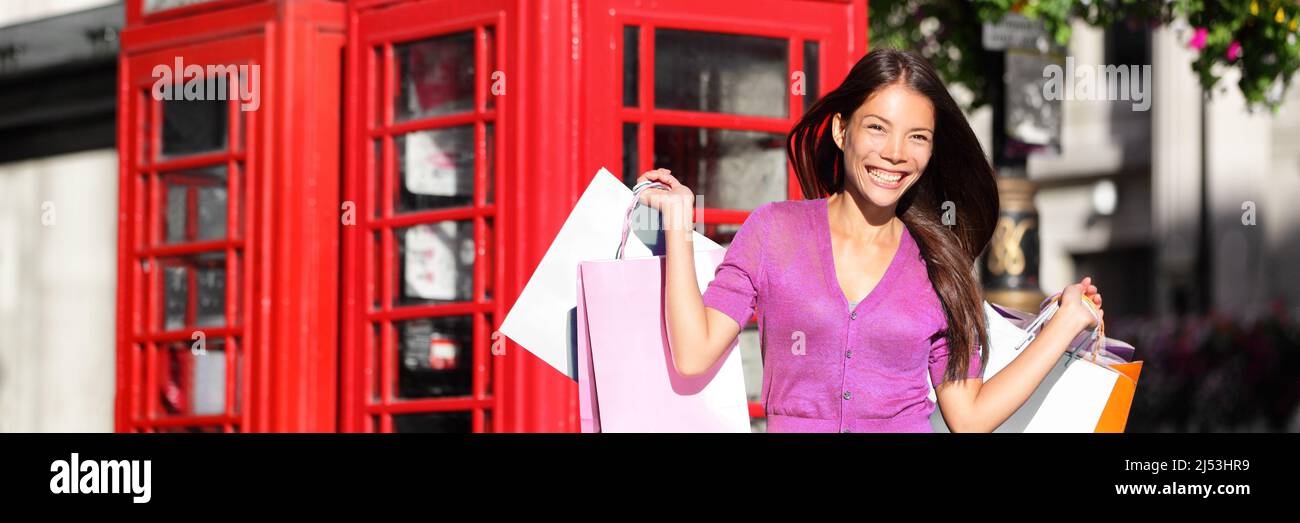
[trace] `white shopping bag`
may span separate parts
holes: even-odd
[[[623,235],[623,222],[633,192],[603,167],[596,174],[578,201],[525,287],[500,326],[501,332],[563,374],[577,381],[576,308],[576,286],[579,262],[614,259]],[[634,235],[628,238],[625,253],[626,258],[649,257],[653,252]],[[695,251],[721,249],[720,245],[697,232],[692,232]]]
[[[1094,432],[1121,373],[1101,364],[1097,364],[1067,352],[1061,357],[1048,375],[1021,408],[993,432],[1046,432],[1079,433]],[[984,369],[983,378],[985,383],[1021,354],[1031,338],[1031,333],[1018,327],[985,302],[984,306],[990,346],[988,363]],[[930,419],[935,432],[950,432],[937,407]],[[937,401],[932,383],[929,396],[932,401]]]

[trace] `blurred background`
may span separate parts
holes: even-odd
[[[0,430],[10,432],[206,432],[577,432],[576,387],[571,380],[494,332],[592,174],[603,165],[628,182],[652,167],[668,167],[704,198],[704,232],[725,246],[751,209],[768,201],[801,197],[785,161],[784,132],[871,47],[917,49],[935,64],[966,112],[1000,178],[1002,221],[981,269],[989,300],[1032,311],[1044,296],[1090,274],[1106,296],[1107,335],[1132,343],[1144,365],[1128,423],[1128,432],[1300,432],[1300,205],[1300,91],[1290,84],[1300,60],[1295,2],[1261,1],[762,0],[757,2],[652,0],[127,0],[0,0]],[[750,322],[741,339],[754,431],[762,431],[762,358],[756,323]],[[218,79],[223,89],[158,88],[158,69],[180,78]],[[261,106],[249,109],[238,82],[252,86]],[[1044,89],[1056,70],[1068,89]]]

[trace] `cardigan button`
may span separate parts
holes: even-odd
[[[846,390],[843,394],[843,399],[845,400],[849,400],[851,397],[851,392],[847,391]]]
[[[855,311],[851,313],[851,319],[854,320],[855,320],[857,316],[856,311]]]
[[[852,350],[850,349],[846,351],[846,358],[851,358],[852,356]]]
[[[848,428],[845,428],[840,432],[845,433],[849,433],[852,431]]]

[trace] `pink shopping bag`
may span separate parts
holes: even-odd
[[[585,432],[750,432],[749,421],[740,355],[735,341],[709,371],[699,376],[685,377],[676,372],[666,328],[663,256],[622,260],[622,245],[614,260],[581,262],[577,273],[577,341],[581,430]],[[708,284],[726,252],[718,249],[696,252],[696,274],[702,289]],[[637,186],[624,225],[625,239],[629,229],[628,222],[642,186]]]

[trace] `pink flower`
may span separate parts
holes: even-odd
[[[1200,51],[1205,45],[1208,32],[1207,28],[1201,28],[1197,27],[1194,35],[1188,43],[1189,47]]]
[[[1238,41],[1233,41],[1227,50],[1226,55],[1227,59],[1230,61],[1236,60],[1241,54],[1241,46]]]

